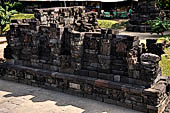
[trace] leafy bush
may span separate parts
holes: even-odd
[[[170,8],[170,0],[157,0],[158,7],[159,7],[164,10],[169,10]]]
[[[164,32],[169,30],[170,28],[170,21],[166,20],[162,20],[159,18],[154,19],[156,20],[151,20],[147,21],[147,25],[148,23],[152,28],[152,33],[155,33],[160,34],[161,32],[162,37]]]
[[[13,14],[17,13],[17,11],[15,10],[9,10],[9,6],[5,6],[5,7],[4,9],[1,5],[0,7],[0,23],[1,31],[1,35],[4,31],[4,27],[5,29],[6,25],[10,23],[10,19]]]
[[[170,34],[168,35],[166,35],[161,37],[156,41],[158,42],[162,40],[164,40],[168,42],[169,44],[170,42]]]
[[[9,7],[8,11],[9,10],[15,10],[20,11],[18,10],[22,8],[22,3],[18,2],[5,2],[4,5]],[[2,7],[4,7],[3,5]]]
[[[25,14],[21,13],[19,14],[15,14],[11,16],[10,20],[15,20],[20,19],[18,20],[25,19],[33,19],[34,18],[34,14]],[[10,25],[8,23],[5,28],[4,27],[3,32],[9,31],[10,29]]]
[[[14,14],[18,13],[17,9],[21,8],[22,4],[19,2],[12,2],[14,3],[8,2],[3,3],[5,4],[0,5],[0,33],[1,35],[8,30],[9,26],[8,28],[10,21],[10,20],[13,14]]]

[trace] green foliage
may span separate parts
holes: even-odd
[[[25,14],[21,13],[19,14],[15,14],[11,16],[10,20],[17,20],[20,19],[18,20],[25,19],[31,19],[35,18],[34,15],[35,14]],[[10,26],[11,25],[7,24],[3,31],[9,31],[10,30]]]
[[[6,26],[10,23],[10,19],[12,15],[18,13],[15,9],[17,7],[21,5],[20,3],[16,2],[12,3],[8,2],[5,2],[3,6],[0,6],[0,34],[1,34],[6,31]]]
[[[18,2],[10,2],[8,1],[7,3],[6,1],[2,7],[5,9],[6,6],[8,6],[8,10],[11,11],[9,10],[14,10],[21,11],[19,10],[23,8],[23,7],[22,3]]]
[[[152,33],[155,33],[160,34],[160,32],[162,36],[163,34],[163,32],[168,31],[170,28],[170,21],[166,20],[162,20],[159,18],[154,19],[156,20],[151,20],[147,21],[147,25],[148,23],[152,28]]]
[[[170,0],[157,0],[157,3],[160,8],[164,10],[170,10]]]
[[[170,35],[166,35],[161,37],[157,40],[157,43],[159,43],[163,41],[166,41],[169,45],[170,43]]]

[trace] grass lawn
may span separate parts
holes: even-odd
[[[20,19],[33,19],[34,18],[34,14],[28,14],[18,13],[20,14],[16,14],[12,15],[11,20]]]
[[[162,69],[162,74],[168,76],[170,76],[170,48],[167,48],[166,47],[165,52],[168,56],[167,57],[164,55],[162,55],[162,60],[160,61],[160,65]]]
[[[162,60],[160,61],[160,65],[162,69],[162,74],[168,76],[170,76],[170,46],[169,48],[165,48],[164,52],[165,50],[165,54],[163,55],[162,56]],[[170,35],[166,35],[168,36],[160,37],[162,38],[158,39],[158,42],[161,42],[163,40],[167,40],[167,44],[168,42],[170,45]]]
[[[125,28],[128,21],[127,19],[125,20],[97,20],[98,22],[99,27],[104,28],[118,29],[120,29]]]
[[[99,27],[104,28],[113,28],[111,27],[119,22],[112,20],[97,20]]]

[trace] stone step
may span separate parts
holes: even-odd
[[[169,100],[169,98],[166,93],[167,93],[167,85],[164,81],[160,81],[156,84],[154,88],[145,88],[141,86],[138,86],[131,84],[116,82],[100,79],[75,75],[49,71],[28,67],[16,65],[11,65],[3,64],[4,63],[0,64],[0,78],[2,79],[15,81],[17,82],[40,87],[62,92],[79,96],[88,98],[93,99],[104,102],[121,106],[140,111],[150,113],[160,113],[163,111]],[[164,91],[157,89],[157,88],[161,87]],[[161,97],[164,96],[164,98]]]

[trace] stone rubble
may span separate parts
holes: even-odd
[[[46,25],[50,26],[51,23],[56,24],[60,27],[66,27],[66,26],[72,29],[73,30],[83,32],[94,32],[100,30],[98,25],[97,22],[97,13],[95,12],[91,12],[85,13],[84,7],[76,6],[72,6],[74,7],[65,7],[59,8],[35,9],[35,17],[40,20],[40,21],[42,25]]]
[[[149,20],[153,20],[157,18],[155,17],[158,17],[160,13],[160,12],[158,8],[156,8],[156,1],[154,0],[139,0],[138,2],[138,6],[136,8],[134,12],[131,16],[131,19],[130,17],[129,23],[126,28],[127,31],[140,32],[150,32],[152,30],[150,26],[145,23]]]
[[[0,63],[0,76],[2,79],[11,80],[18,82],[59,91],[71,94],[94,99],[108,103],[123,106],[132,109],[149,113],[161,113],[169,101],[169,77],[162,76],[161,69],[158,64],[160,60],[159,56],[151,53],[147,53],[148,51],[139,44],[139,38],[134,36],[120,35],[113,34],[111,29],[98,29],[97,25],[95,24],[90,25],[90,29],[86,29],[85,24],[78,27],[74,24],[70,24],[62,23],[62,18],[74,16],[74,22],[78,20],[83,20],[83,15],[92,15],[95,13],[90,13],[86,14],[81,7],[71,7],[67,8],[41,9],[35,11],[36,19],[26,20],[15,20],[11,23],[7,38],[8,45],[5,50],[6,63]],[[87,23],[93,23],[97,20],[89,21]],[[78,13],[81,18],[75,17]],[[93,16],[91,17],[94,19],[97,17]],[[69,11],[73,11],[72,13],[68,13]]]

